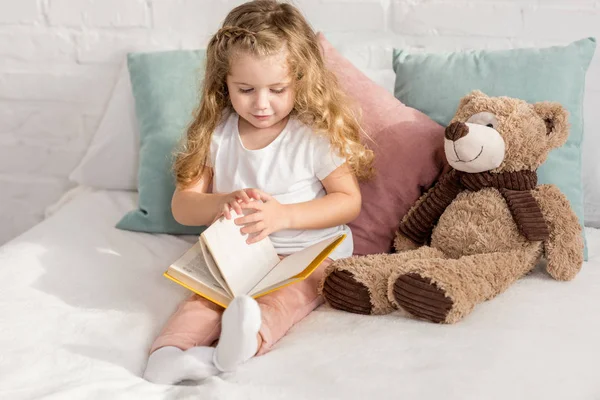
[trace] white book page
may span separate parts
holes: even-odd
[[[205,244],[204,238],[200,237],[199,242],[202,252],[205,261],[209,271],[219,284],[227,293],[230,297],[234,297],[230,289],[222,276],[220,271],[216,264],[212,255],[207,247],[206,242]]]
[[[197,243],[181,257],[171,265],[171,269],[185,276],[189,276],[192,280],[201,282],[205,285],[211,288],[225,296],[229,297],[227,292],[212,275],[206,262],[199,243]]]
[[[336,236],[310,246],[305,249],[290,255],[281,260],[278,265],[265,276],[252,290],[250,294],[253,295],[273,286],[283,282],[295,276],[305,270],[313,260],[331,244],[340,237]]]
[[[186,286],[192,290],[214,302],[223,306],[223,307],[227,307],[231,300],[232,300],[222,288],[213,287],[192,278],[188,275],[179,271],[179,270],[171,268],[168,272],[168,276],[175,279],[180,283]]]
[[[240,295],[249,294],[250,291],[280,260],[273,246],[268,237],[257,243],[247,244],[248,235],[240,232],[241,227],[233,223],[238,214],[232,212],[233,219],[221,218],[213,224],[202,233],[208,247],[214,258],[223,277],[234,297]]]

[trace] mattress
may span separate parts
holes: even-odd
[[[587,229],[591,256],[574,282],[554,282],[541,270],[534,271],[498,297],[477,307],[469,317],[454,325],[438,325],[407,318],[399,312],[384,316],[366,316],[343,313],[324,305],[299,323],[266,355],[252,359],[236,372],[215,376],[196,385],[174,386],[152,384],[141,379],[151,341],[188,291],[161,276],[167,265],[190,247],[195,237],[148,234],[117,230],[113,227],[123,214],[136,206],[135,192],[98,191],[77,195],[43,222],[0,248],[0,399],[309,399],[483,399],[600,399],[600,382],[597,364],[600,353],[600,230]]]

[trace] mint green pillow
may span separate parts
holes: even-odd
[[[146,53],[130,53],[127,60],[135,104],[136,115],[140,132],[140,150],[138,180],[138,208],[129,212],[115,226],[120,229],[145,232],[179,234],[199,234],[206,228],[184,226],[176,222],[171,211],[171,199],[175,189],[175,179],[172,171],[173,153],[192,118],[193,111],[199,101],[199,90],[204,68],[205,50],[179,50],[173,51]]]
[[[567,45],[544,48],[516,49],[497,51],[477,50],[454,52],[426,53],[395,49],[393,53],[393,66],[396,76],[394,91],[395,97],[408,106],[418,109],[443,126],[447,125],[455,113],[460,99],[473,90],[478,89],[490,96],[508,96],[522,99],[528,102],[553,101],[561,103],[570,113],[571,132],[567,143],[562,147],[551,152],[546,161],[538,170],[539,184],[550,183],[557,185],[568,198],[583,228],[584,224],[583,205],[583,191],[581,175],[581,145],[583,137],[583,102],[586,73],[595,51],[596,43],[595,38],[586,38]],[[587,261],[587,241],[584,256]]]

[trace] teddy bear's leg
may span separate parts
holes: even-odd
[[[445,257],[439,250],[425,246],[415,250],[392,254],[382,254],[362,256],[356,256],[338,260],[328,266],[324,274],[324,279],[321,283],[319,291],[324,297],[327,303],[334,308],[349,312],[363,314],[384,314],[394,311],[395,307],[388,299],[387,293],[388,277],[394,271],[402,269],[407,260],[414,259]]]
[[[455,323],[471,312],[477,304],[494,297],[508,288],[511,284],[534,268],[541,251],[540,243],[531,245],[527,250],[522,250],[466,256],[456,259],[410,260],[404,269],[390,275],[388,283],[388,297],[390,301],[416,317],[438,323]]]

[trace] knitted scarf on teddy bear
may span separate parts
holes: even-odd
[[[400,231],[408,238],[417,244],[425,244],[431,236],[433,228],[444,211],[463,190],[477,191],[486,188],[497,188],[506,202],[519,231],[530,241],[538,241],[545,240],[549,234],[548,227],[539,207],[531,192],[537,185],[537,171],[524,171],[493,173],[489,172],[473,173],[467,173],[452,169],[441,177],[437,184],[428,192],[424,198],[400,224]]]

